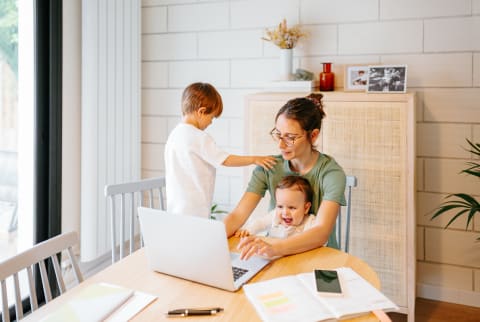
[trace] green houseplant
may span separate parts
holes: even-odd
[[[210,218],[213,219],[218,219],[222,217],[218,215],[229,213],[227,211],[220,209],[219,210],[218,204],[213,204],[211,207],[211,214]]]
[[[435,211],[431,218],[432,220],[437,217],[450,211],[456,211],[455,215],[451,218],[445,227],[446,228],[462,215],[467,214],[467,220],[466,227],[467,229],[474,216],[480,212],[480,203],[471,195],[464,193],[457,193],[455,194],[450,194],[444,198],[449,200],[442,203]],[[468,168],[459,172],[474,176],[480,179],[480,163],[476,162],[467,162]],[[472,143],[470,140],[466,139],[471,148],[467,150],[480,158],[480,143]],[[480,241],[480,237],[476,239]]]

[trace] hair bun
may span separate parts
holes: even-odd
[[[322,98],[323,98],[323,94],[319,93],[312,93],[306,97],[308,99],[312,101],[319,109],[323,109]]]

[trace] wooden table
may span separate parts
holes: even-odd
[[[32,314],[25,317],[24,321],[37,321],[63,304],[73,297],[86,286],[93,283],[106,282],[119,285],[158,296],[158,298],[137,315],[132,321],[179,321],[179,318],[168,318],[164,315],[168,310],[183,307],[224,307],[224,312],[215,316],[194,317],[182,318],[182,321],[200,320],[205,321],[261,321],[253,307],[247,299],[242,290],[235,292],[229,292],[159,273],[150,270],[144,250],[142,249],[103,270],[41,308]],[[272,262],[250,281],[255,282],[282,276],[308,272],[316,268],[331,269],[346,266],[354,270],[377,288],[381,287],[380,282],[375,272],[363,261],[349,254],[327,247],[323,247],[295,255],[283,257]],[[371,312],[370,314],[344,321],[379,321]],[[238,241],[238,240],[231,238],[229,242],[232,250]]]

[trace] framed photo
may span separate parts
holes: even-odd
[[[375,92],[390,93],[394,92],[401,93],[406,93],[407,65],[376,65],[374,66],[370,65],[368,71],[367,92],[371,93]]]
[[[368,65],[359,66],[361,65],[346,65],[344,75],[344,91],[365,91],[367,87],[368,77]]]

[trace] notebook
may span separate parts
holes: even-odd
[[[236,291],[269,263],[268,259],[255,256],[247,260],[240,260],[239,254],[230,252],[223,222],[207,218],[167,213],[162,210],[139,207],[138,212],[144,243],[147,258],[151,269],[163,273],[230,291]]]
[[[44,322],[77,321],[81,322],[103,321],[108,317],[133,296],[134,291],[129,289],[114,285],[103,283],[89,285],[74,298],[54,312],[40,321]]]

